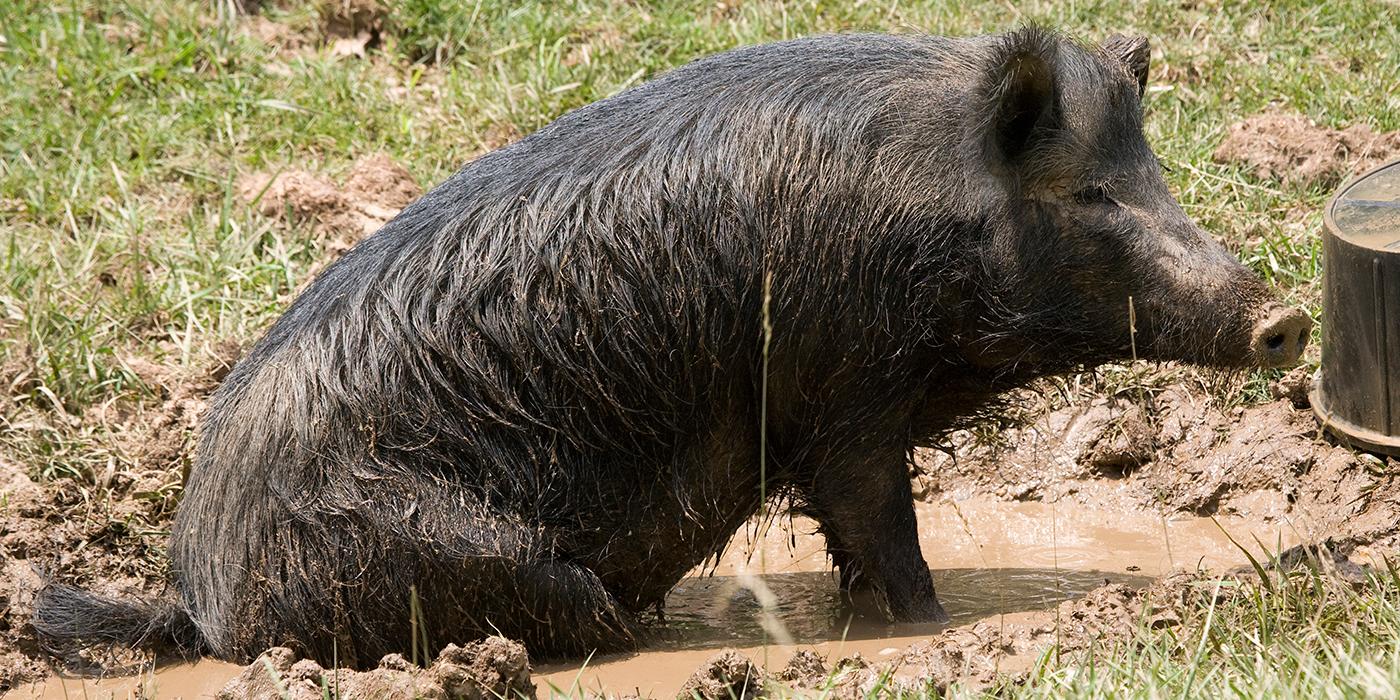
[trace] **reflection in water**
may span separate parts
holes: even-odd
[[[939,597],[952,619],[952,624],[963,624],[993,615],[1047,609],[1063,601],[1077,598],[1106,583],[1146,585],[1151,577],[1109,572],[1024,568],[946,569],[932,571]],[[943,625],[886,623],[875,609],[869,595],[858,597],[853,607],[842,602],[833,573],[818,572],[770,574],[762,578],[777,599],[772,614],[795,642],[802,644],[841,639],[855,640],[926,635],[938,631]],[[732,575],[685,579],[667,598],[665,625],[651,648],[673,650],[759,645],[774,639],[762,629],[763,611],[755,595]]]

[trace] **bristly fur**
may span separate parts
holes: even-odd
[[[178,604],[166,601],[129,598],[120,599],[97,595],[68,586],[50,583],[42,588],[35,603],[36,613],[31,622],[42,640],[80,640],[88,644],[115,644],[147,648],[163,655],[194,659],[205,651],[202,637],[185,609]]]
[[[845,582],[868,582],[894,619],[942,617],[918,543],[907,475],[908,452],[984,410],[998,393],[1041,375],[1128,354],[1125,299],[1136,294],[1142,355],[1232,363],[1262,287],[1176,210],[1141,134],[1138,86],[1113,60],[1039,28],[967,39],[862,35],[813,38],[744,48],[697,61],[625,93],[571,112],[533,135],[472,162],[326,270],[236,367],[212,399],[171,541],[177,603],[119,602],[52,587],[39,602],[38,628],[50,640],[164,643],[240,661],[284,643],[320,660],[365,666],[426,636],[428,649],[500,630],[545,657],[632,647],[645,633],[637,618],[760,509],[760,491],[786,494],[819,523]],[[767,389],[767,484],[759,484],[759,396]],[[1180,249],[1209,289],[1161,266]],[[1134,205],[1132,217],[1078,193],[1088,186]],[[765,281],[771,280],[772,341],[764,375]],[[1222,299],[1210,339],[1201,341],[1202,309],[1218,310]]]

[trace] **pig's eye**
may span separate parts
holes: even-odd
[[[1081,204],[1107,203],[1112,201],[1106,188],[1102,186],[1093,186],[1077,191],[1074,195],[1074,199]]]

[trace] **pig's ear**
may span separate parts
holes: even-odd
[[[989,119],[986,133],[989,156],[995,165],[1014,168],[1044,140],[1053,137],[1061,122],[1056,71],[1057,39],[1052,33],[1032,27],[1007,35],[995,56],[983,87]]]
[[[1104,53],[1120,62],[1138,85],[1139,98],[1143,95],[1147,84],[1150,65],[1150,44],[1146,36],[1134,36],[1130,37],[1118,34],[1114,34],[1104,41],[1100,48]]]

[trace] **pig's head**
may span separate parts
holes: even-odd
[[[1002,37],[978,89],[985,118],[973,140],[990,173],[991,223],[981,263],[991,290],[986,305],[991,321],[973,355],[997,363],[1090,363],[1129,356],[1228,367],[1280,367],[1295,364],[1307,342],[1312,321],[1301,311],[1283,307],[1265,284],[1186,215],[1167,188],[1161,165],[1143,137],[1141,101],[1147,81],[1150,50],[1146,39],[1115,36],[1096,49],[1087,49],[1051,33],[1030,29]]]

